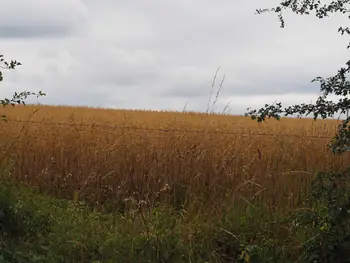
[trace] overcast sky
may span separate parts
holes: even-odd
[[[322,20],[312,17],[285,14],[286,27],[282,30],[274,12],[256,16],[255,9],[275,6],[279,0],[190,0],[149,0],[145,1],[127,0],[0,0],[0,52],[5,58],[18,60],[24,64],[15,71],[5,73],[0,92],[0,96],[11,96],[13,91],[44,91],[48,96],[38,99],[39,103],[52,104],[80,105],[104,107],[167,110],[181,110],[187,102],[187,110],[206,111],[214,74],[220,65],[216,88],[225,73],[226,77],[217,105],[218,112],[230,101],[230,109],[232,114],[243,114],[247,107],[259,107],[278,100],[288,104],[315,101],[320,87],[310,82],[315,76],[330,76],[347,61],[349,52],[346,48],[348,39],[336,32],[340,25],[347,25],[348,19],[337,16]]]

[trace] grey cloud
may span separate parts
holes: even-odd
[[[319,84],[310,82],[316,76],[304,74],[299,72],[295,74],[284,74],[279,72],[274,74],[272,72],[265,75],[259,74],[256,70],[254,74],[246,74],[242,73],[240,76],[241,78],[237,82],[233,82],[232,84],[225,88],[225,91],[228,96],[235,95],[262,95],[281,94],[285,94],[291,92],[300,93],[301,95],[307,93],[317,93],[319,90]]]
[[[195,99],[208,96],[210,92],[210,85],[204,85],[204,82],[203,85],[197,84],[190,84],[174,85],[163,91],[161,91],[159,95],[165,97],[170,97],[189,98],[195,98]]]
[[[221,87],[220,86],[221,82],[223,79],[223,73],[218,74],[213,90],[214,95],[215,97],[217,91],[220,89],[219,97],[232,96],[266,95],[275,94],[285,94],[291,92],[291,91],[302,94],[309,93],[317,93],[319,90],[319,83],[311,83],[311,80],[315,77],[312,73],[300,72],[296,69],[287,71],[283,67],[279,69],[273,68],[267,70],[250,68],[245,70],[244,68],[234,70],[235,75],[227,75]],[[160,92],[159,95],[167,97],[176,97],[198,99],[196,98],[208,97],[210,92],[213,79],[208,78],[209,74],[208,75],[191,79],[186,81],[186,78],[177,83],[174,81],[169,84],[168,88]]]
[[[99,86],[103,85],[110,89],[123,88],[133,89],[134,86],[139,86],[143,85],[145,87],[144,91],[151,92],[145,88],[154,84],[155,84],[160,76],[161,72],[161,68],[156,58],[149,52],[141,50],[134,52],[126,52],[128,51],[118,49],[102,50],[91,48],[87,48],[79,58],[79,63],[71,69],[71,74],[84,79],[91,85]]]
[[[0,25],[0,38],[21,38],[44,37],[50,37],[52,36],[57,37],[61,37],[69,35],[73,33],[72,27],[68,25],[62,26],[39,25]]]
[[[216,67],[221,66],[216,86],[217,89],[223,73],[227,75],[219,100],[219,111],[230,99],[234,113],[248,107],[273,102],[276,95],[295,101],[319,90],[318,83],[309,83],[315,76],[329,74],[341,64],[346,56],[346,39],[333,37],[342,21],[333,19],[326,22],[309,18],[286,15],[286,29],[279,29],[278,20],[274,14],[254,15],[256,8],[273,6],[277,1],[268,0],[263,5],[259,0],[243,1],[239,7],[231,0],[224,0],[219,3],[207,0],[173,1],[152,0],[148,2],[120,1],[106,0],[102,1],[86,0],[82,2],[70,0],[33,0],[34,5],[41,12],[18,10],[12,4],[11,19],[3,19],[0,12],[0,30],[3,34],[0,44],[6,57],[20,60],[24,65],[6,78],[0,91],[0,95],[22,87],[33,91],[42,90],[49,95],[39,100],[45,103],[133,108],[172,109],[181,110],[187,101],[189,110],[205,110]],[[23,0],[11,0],[10,3],[29,3]],[[73,37],[84,28],[86,32],[78,37]],[[37,26],[39,21],[44,21],[41,28]],[[84,11],[86,5],[89,15]],[[29,39],[17,39],[25,36]]]
[[[46,37],[63,37],[83,33],[87,25],[87,19],[86,21],[87,11],[86,6],[79,0],[71,0],[73,1],[63,0],[58,1],[50,0],[34,0],[30,1],[18,0],[11,0],[6,3],[2,3],[0,11],[0,38],[23,38]]]

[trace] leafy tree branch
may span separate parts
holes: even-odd
[[[37,93],[26,91],[24,91],[19,93],[15,92],[14,93],[12,97],[13,98],[8,98],[0,99],[0,104],[4,107],[8,105],[10,105],[14,106],[17,104],[25,104],[25,102],[29,96],[35,96],[39,97],[41,96],[45,96],[46,94],[41,91]],[[5,60],[3,55],[0,54],[0,69],[4,70],[12,70],[16,68],[18,66],[22,65],[21,63],[15,60],[7,61]],[[0,70],[0,82],[3,81],[3,72]]]
[[[295,114],[299,117],[304,116],[313,115],[314,121],[318,118],[326,119],[324,118],[332,117],[336,114],[344,114],[349,112],[350,108],[350,84],[348,77],[350,70],[350,59],[345,64],[345,66],[340,68],[335,75],[327,78],[317,77],[311,82],[319,82],[321,94],[318,98],[315,104],[304,104],[294,105],[287,107],[283,107],[281,103],[267,104],[258,110],[247,109],[248,111],[245,115],[259,122],[265,121],[266,119],[273,118],[280,120],[281,116],[290,116]],[[285,28],[285,23],[283,13],[286,10],[290,10],[295,13],[301,15],[309,15],[313,14],[320,19],[328,17],[332,14],[339,13],[347,16],[350,20],[350,0],[341,0],[333,1],[328,4],[323,4],[318,0],[287,0],[281,2],[277,7],[266,9],[257,9],[255,13],[260,14],[267,12],[273,12],[277,13],[281,28]],[[334,139],[329,146],[334,153],[339,154],[350,150],[350,117],[347,117],[338,127],[338,131]],[[350,34],[350,28],[341,26],[338,30],[341,35]],[[339,97],[337,102],[328,99],[328,96],[333,94]],[[350,49],[350,43],[346,48]]]

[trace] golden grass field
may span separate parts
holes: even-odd
[[[350,155],[334,156],[326,146],[330,141],[336,130],[337,121],[329,120],[295,119],[283,119],[279,122],[273,120],[260,124],[247,117],[209,114],[96,109],[79,107],[43,106],[32,105],[2,109],[2,113],[7,114],[8,122],[2,122],[0,128],[0,139],[2,167],[7,175],[16,180],[27,183],[53,195],[66,198],[78,198],[96,204],[109,203],[122,208],[127,197],[141,200],[150,205],[163,202],[185,206],[187,210],[212,207],[210,211],[215,212],[222,205],[243,202],[262,202],[282,210],[287,210],[296,206],[300,192],[309,187],[311,180],[317,171],[347,167],[350,163]]]

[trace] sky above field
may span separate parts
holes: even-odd
[[[1,2],[0,17],[0,51],[6,58],[19,60],[23,64],[15,71],[4,73],[5,79],[1,84],[0,95],[10,97],[13,91],[41,91],[48,93],[46,97],[29,101],[50,104],[80,105],[103,107],[165,110],[182,110],[187,103],[187,110],[206,111],[215,71],[220,67],[214,89],[214,97],[224,75],[226,75],[216,106],[216,111],[221,112],[229,102],[228,112],[241,115],[249,107],[256,108],[278,100],[287,104],[316,101],[319,89],[318,84],[310,84],[313,78],[319,76],[330,76],[345,63],[349,52],[346,48],[347,38],[336,32],[340,25],[347,25],[348,19],[337,16],[322,20],[313,17],[299,16],[289,13],[285,13],[286,27],[282,30],[274,12],[256,16],[255,9],[275,6],[280,1],[272,0],[211,0],[178,0],[174,1],[154,0],[141,1],[107,0],[13,0]]]

